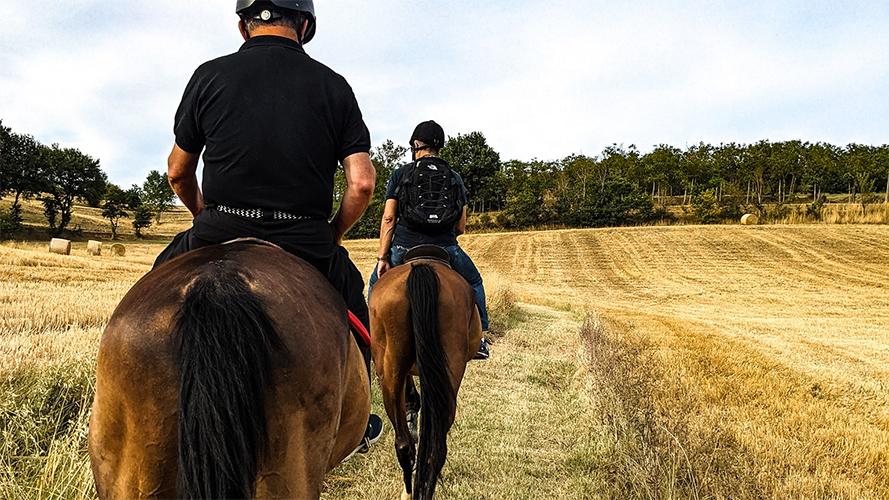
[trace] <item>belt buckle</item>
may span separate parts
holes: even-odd
[[[275,217],[275,212],[276,211],[272,210],[263,209],[262,211],[262,215],[261,220],[264,222],[271,222],[277,219]]]

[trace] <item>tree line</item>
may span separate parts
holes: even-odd
[[[41,202],[50,233],[57,236],[69,230],[75,201],[79,201],[91,207],[102,209],[102,216],[109,220],[112,237],[116,239],[120,221],[130,218],[136,236],[141,238],[145,230],[154,223],[160,223],[160,215],[174,207],[175,196],[167,181],[166,175],[152,170],[142,185],[134,185],[126,190],[109,182],[97,159],[74,148],[63,148],[57,144],[43,145],[32,136],[14,132],[0,122],[0,197],[11,196],[12,203],[8,210],[0,212],[0,237],[19,231],[23,228],[23,200],[36,199]]]
[[[502,161],[499,153],[489,145],[483,133],[474,132],[449,138],[441,154],[462,176],[470,192],[470,209],[479,215],[477,224],[490,227],[521,228],[548,226],[589,227],[641,224],[675,218],[675,211],[668,208],[683,207],[692,219],[704,223],[717,222],[751,212],[766,215],[769,210],[779,210],[788,204],[806,202],[817,208],[828,202],[827,194],[842,195],[848,203],[889,203],[889,147],[854,144],[839,146],[821,142],[787,141],[775,142],[764,140],[751,144],[725,143],[714,145],[702,142],[682,149],[668,145],[658,145],[645,154],[635,146],[610,145],[597,156],[571,155],[557,161],[519,160]],[[393,169],[404,162],[407,150],[388,141],[373,151],[372,158],[378,170],[378,183],[374,201],[366,219],[351,232],[352,237],[377,237],[386,182]]]
[[[557,161],[529,160],[503,160],[481,131],[450,137],[440,155],[460,173],[470,192],[469,209],[476,214],[476,225],[517,229],[542,226],[593,227],[642,224],[675,218],[675,207],[682,207],[693,219],[703,223],[717,222],[751,212],[761,215],[791,203],[807,202],[816,209],[828,202],[827,194],[840,195],[849,203],[889,202],[889,146],[850,144],[845,146],[797,141],[707,144],[702,142],[682,149],[662,144],[643,154],[636,146],[609,145],[598,155],[571,155]],[[12,197],[12,206],[0,214],[0,235],[22,229],[22,199],[40,200],[51,234],[60,234],[69,228],[74,200],[101,209],[115,237],[122,219],[130,218],[137,238],[174,205],[175,197],[164,174],[153,170],[142,184],[125,189],[109,183],[99,161],[76,149],[42,145],[30,135],[15,133],[0,123],[0,196]],[[408,149],[389,140],[374,149],[370,154],[377,171],[377,186],[369,210],[350,233],[350,237],[377,237],[385,200],[386,184],[393,171],[406,162]],[[340,171],[336,185],[337,197],[342,194],[346,183]]]

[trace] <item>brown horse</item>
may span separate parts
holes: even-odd
[[[455,418],[457,393],[461,384],[467,364],[476,354],[482,335],[480,319],[469,284],[439,258],[426,257],[393,268],[376,283],[371,297],[370,306],[373,357],[387,413],[396,433],[396,453],[402,470],[405,488],[402,498],[432,499],[447,453],[447,435]],[[418,437],[411,427],[415,424],[418,410],[421,416]],[[412,376],[420,377],[420,396],[416,392]],[[428,248],[419,251],[420,255],[430,253]],[[414,443],[419,439],[418,454]]]
[[[363,359],[349,330],[343,300],[314,267],[274,246],[242,241],[195,250],[165,264],[141,279],[121,301],[103,335],[98,360],[96,393],[90,424],[89,450],[99,498],[245,498],[254,497],[319,498],[324,475],[349,455],[363,438],[370,410],[369,385]]]

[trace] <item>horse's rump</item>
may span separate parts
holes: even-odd
[[[96,397],[89,444],[97,486],[101,497],[160,496],[250,496],[255,485],[259,496],[314,495],[335,456],[360,441],[369,409],[367,383],[359,354],[349,331],[343,301],[316,268],[276,247],[240,242],[198,249],[166,263],[141,279],[120,303],[104,333],[100,349]]]

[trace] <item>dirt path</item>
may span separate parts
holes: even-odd
[[[600,479],[593,472],[596,468],[595,450],[597,442],[596,424],[586,389],[578,320],[570,313],[523,304],[524,321],[495,343],[491,360],[472,363],[460,393],[458,417],[449,439],[449,459],[444,471],[444,484],[438,492],[442,498],[466,499],[591,498],[598,489]],[[388,427],[386,435],[368,456],[360,457],[338,469],[329,478],[325,498],[396,498],[401,489],[399,469],[394,457],[393,434]]]

